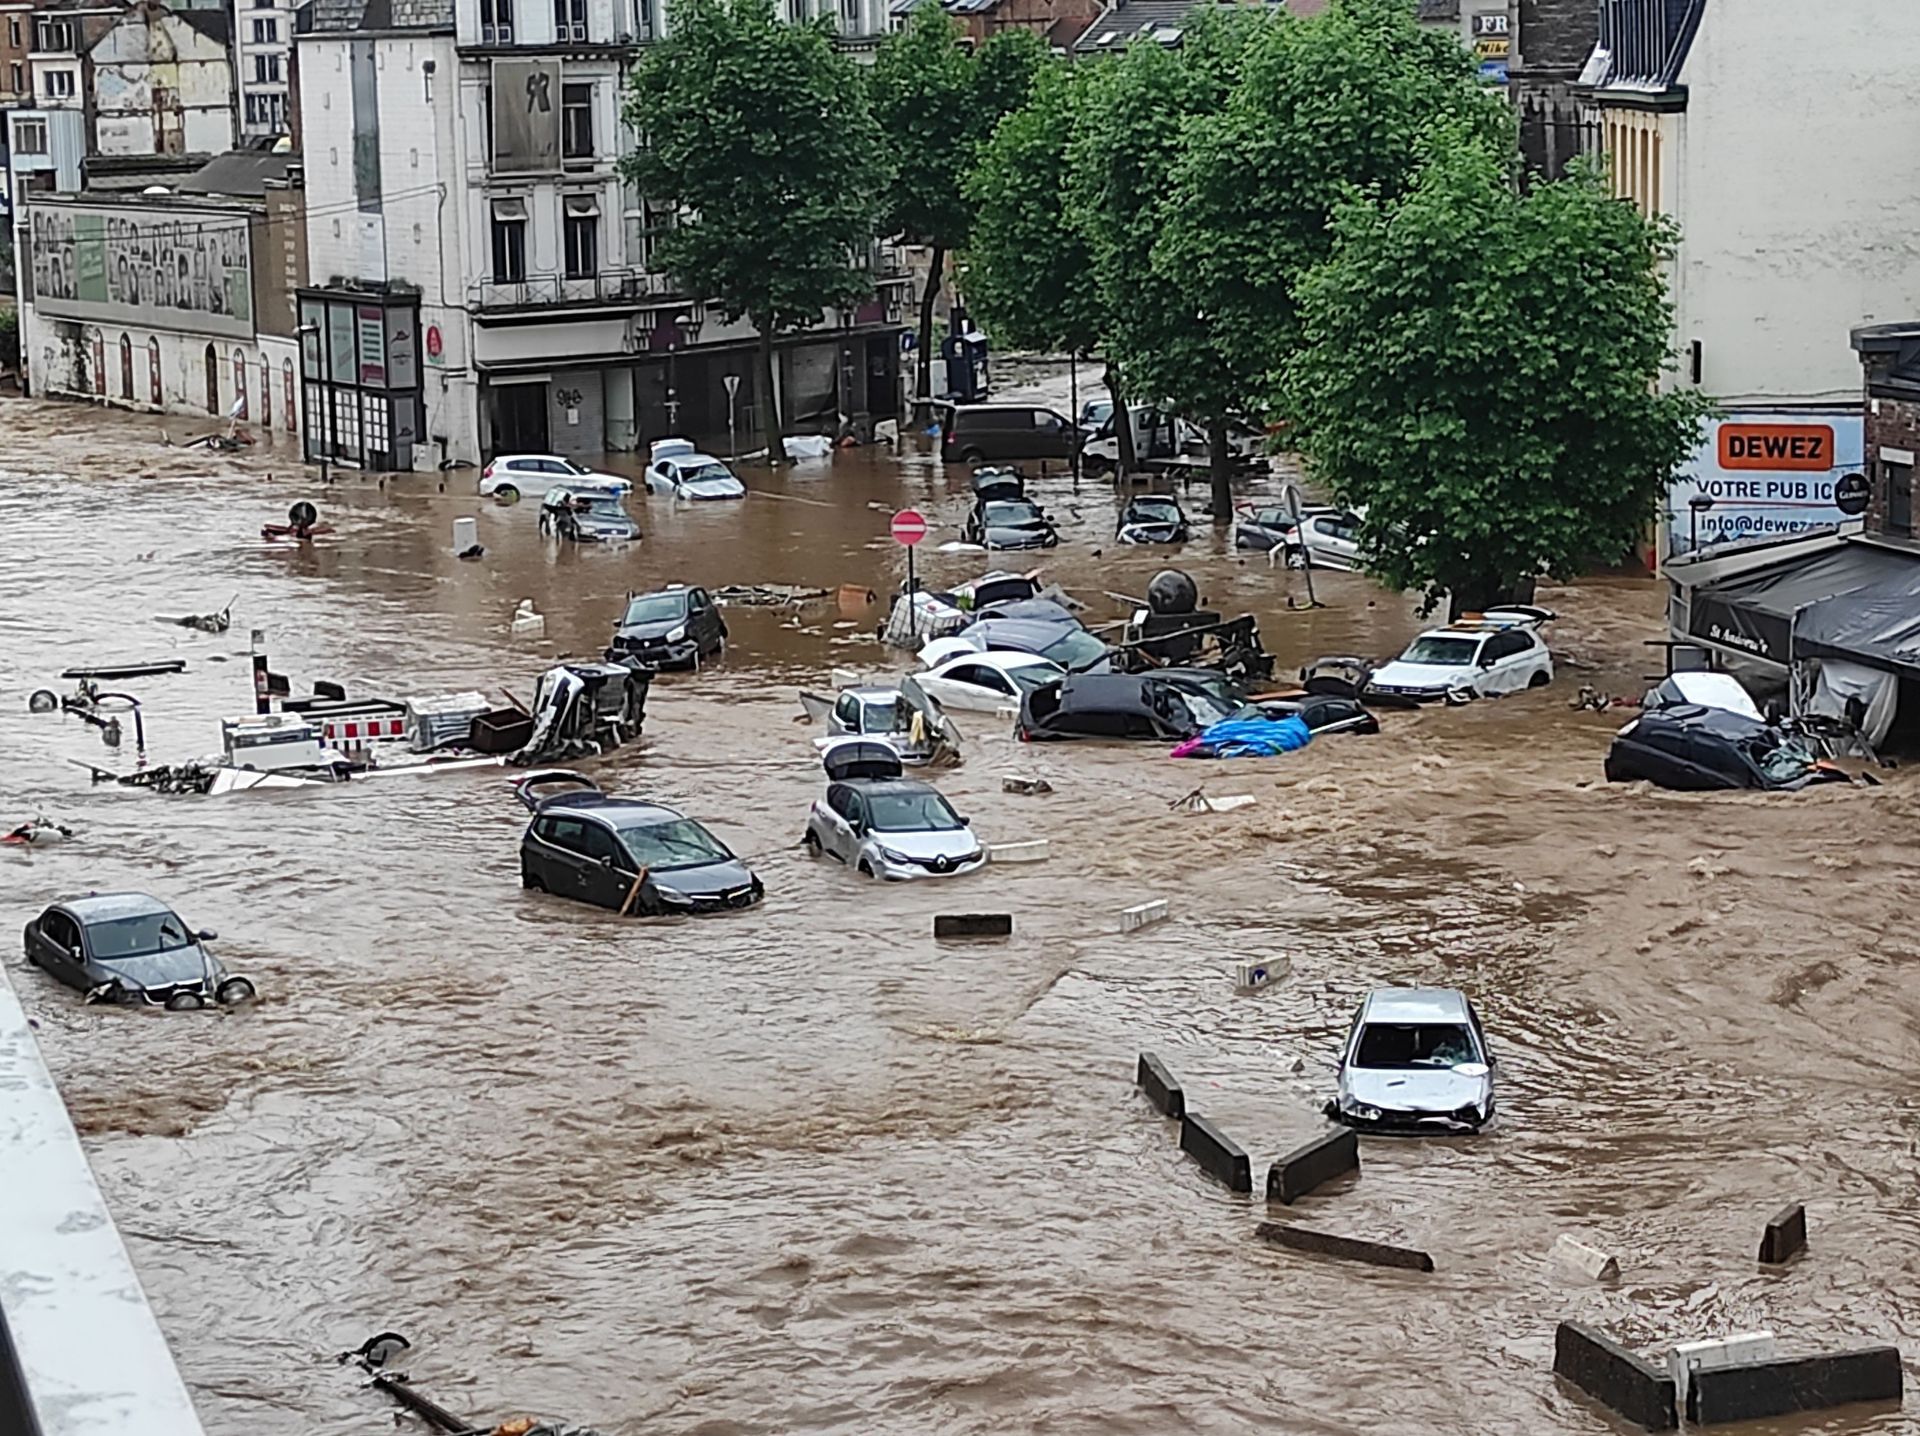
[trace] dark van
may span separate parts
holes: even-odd
[[[1028,405],[986,404],[948,406],[941,411],[941,458],[945,463],[968,463],[1069,460],[1080,433],[1068,418],[1048,408]]]

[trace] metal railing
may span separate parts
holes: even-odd
[[[630,302],[637,303],[673,296],[674,289],[666,274],[633,270],[605,271],[589,277],[571,278],[556,274],[530,275],[521,280],[477,282],[469,287],[469,302],[483,311]]]

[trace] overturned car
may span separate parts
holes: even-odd
[[[1803,742],[1779,728],[1727,709],[1685,704],[1646,712],[1617,733],[1604,762],[1608,782],[1648,781],[1661,787],[1682,791],[1751,790],[1793,791],[1815,783],[1852,781],[1843,770],[1817,757]]]

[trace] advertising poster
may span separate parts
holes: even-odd
[[[1848,520],[1835,502],[1835,486],[1846,476],[1862,472],[1864,444],[1863,417],[1857,410],[1838,409],[1818,412],[1739,412],[1709,420],[1699,449],[1674,483],[1667,508],[1671,552],[1686,552],[1696,540],[1702,546],[1744,539],[1783,537]],[[1695,509],[1695,500],[1712,500]]]

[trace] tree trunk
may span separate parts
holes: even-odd
[[[774,382],[774,362],[773,337],[770,324],[763,321],[757,325],[759,337],[759,363],[758,384],[761,391],[761,410],[763,437],[770,465],[780,465],[785,459],[778,397]]]
[[[943,279],[946,250],[937,245],[932,248],[932,263],[921,298],[916,358],[916,379],[915,400],[912,418],[916,427],[923,429],[932,421],[931,373],[933,320],[935,304]]]
[[[1105,383],[1114,408],[1114,424],[1117,446],[1117,478],[1124,478],[1136,470],[1138,462],[1134,444],[1131,418],[1121,391],[1117,367],[1109,361],[1105,373]]]
[[[1228,428],[1225,419],[1216,419],[1207,427],[1211,486],[1211,516],[1216,525],[1228,523],[1232,520],[1233,500],[1231,485],[1231,468]]]

